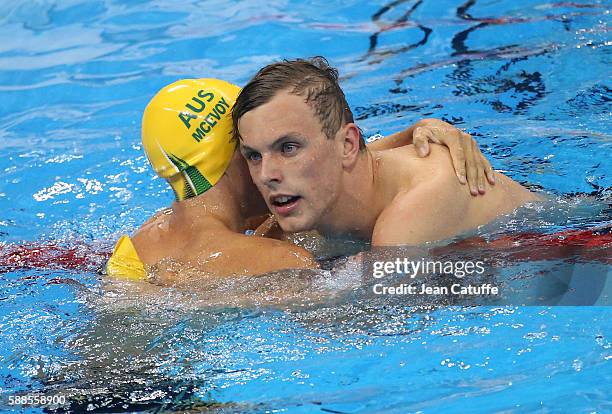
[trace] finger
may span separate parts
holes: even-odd
[[[476,157],[479,159],[482,166],[478,168],[484,169],[484,173],[489,184],[495,185],[495,178],[494,171],[491,166],[490,162],[488,160],[482,152],[477,142],[474,140],[474,146]]]
[[[469,187],[471,195],[475,196],[478,195],[477,182],[477,168],[473,166],[467,168],[467,180]]]
[[[466,184],[466,160],[465,155],[467,151],[472,151],[469,135],[462,134],[462,132],[449,124],[442,123],[442,126],[432,126],[428,125],[425,129],[428,135],[430,141],[447,146],[450,152],[457,177],[462,184]]]
[[[489,160],[485,157],[477,143],[475,139],[472,139],[474,146],[474,153],[478,161],[479,159],[478,173],[484,172],[484,175],[489,183],[490,185],[495,185],[495,175],[493,169]],[[485,191],[481,191],[479,185],[479,192],[480,190],[482,195]]]
[[[477,165],[476,167],[477,171],[477,180],[478,190],[479,194],[485,194],[485,169],[484,165],[482,161],[482,155],[475,140],[472,139],[474,153],[478,155],[476,159]]]
[[[465,184],[467,183],[466,176],[466,140],[461,132],[457,129],[451,126],[447,127],[429,127],[432,133],[431,140],[434,142],[447,146],[449,150],[455,171],[460,183]]]
[[[479,164],[479,167],[477,167],[477,172],[478,192],[479,194],[484,195],[486,191],[485,188],[485,175],[484,168],[482,164]]]
[[[429,153],[430,149],[429,148],[429,133],[428,128],[424,127],[417,127],[413,132],[413,143],[417,151],[417,154],[421,157],[426,157]]]
[[[471,142],[471,137],[459,130],[453,127],[455,133],[454,135],[458,138],[454,141],[457,141],[458,152],[462,157],[460,161],[461,168],[459,172],[461,173],[460,179],[461,184],[469,184],[468,175],[468,170],[471,164],[474,163],[469,160],[474,157],[471,154],[472,149]]]
[[[472,138],[469,134],[462,134],[466,140],[466,159],[467,181],[472,195],[477,195],[478,193],[477,187],[478,181],[477,164],[474,155],[474,146]]]
[[[450,131],[436,127],[428,126],[430,127],[427,127],[429,139],[432,142],[439,144],[446,144],[444,138],[452,132],[452,130]]]
[[[458,145],[448,149],[450,149],[451,157],[452,161],[455,171],[460,183],[465,185],[467,183],[466,178],[466,156],[465,151],[463,145]]]
[[[481,158],[484,165],[484,169],[486,177],[490,185],[495,185],[495,178],[494,171],[490,163],[487,158],[483,155],[480,156],[483,158]]]

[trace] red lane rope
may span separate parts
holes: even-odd
[[[462,245],[476,247],[503,249],[507,249],[532,244],[542,247],[550,247],[577,246],[589,248],[601,248],[612,247],[612,226],[583,230],[569,230],[553,233],[545,234],[533,232],[529,232],[502,236],[493,240],[487,240],[483,237],[479,236],[470,238],[456,242],[452,245]]]
[[[450,245],[438,248],[444,252],[461,250],[480,251],[484,253],[493,253],[497,252],[504,253],[508,259],[525,261],[530,260],[543,260],[560,259],[572,257],[578,259],[601,262],[612,265],[612,225],[584,230],[569,230],[547,234],[531,232],[502,236],[492,240],[488,240],[480,236],[470,238],[456,242]]]
[[[503,236],[493,240],[489,240],[479,236],[462,240],[440,248],[445,251],[470,250],[497,251],[507,253],[511,257],[517,260],[538,260],[568,257],[572,255],[577,255],[586,260],[593,260],[612,264],[612,226],[583,230],[570,230],[549,234],[533,233],[525,233]],[[41,269],[95,271],[103,265],[110,256],[110,251],[97,251],[90,246],[85,244],[68,247],[53,243],[39,244],[35,242],[18,245],[0,245],[0,274],[17,270]]]
[[[45,243],[41,244],[34,242],[18,245],[0,245],[0,274],[12,271],[19,270],[39,269],[76,270],[92,271],[100,267],[110,256],[110,252],[102,252],[94,250],[91,246],[83,245],[72,246],[68,247],[52,243]]]

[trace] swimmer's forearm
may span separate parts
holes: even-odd
[[[254,233],[255,236],[266,237],[279,240],[286,240],[283,232],[275,218],[271,213],[255,230]]]
[[[382,139],[380,139],[368,144],[368,148],[375,151],[382,150],[386,150],[401,147],[406,145],[410,145],[414,143],[414,132],[416,128],[434,125],[443,121],[431,118],[433,119],[423,119],[403,130],[392,134]]]
[[[420,124],[417,123],[404,130],[394,133],[382,139],[377,140],[368,144],[368,148],[375,151],[391,149],[403,146],[413,144],[413,135],[414,129]]]

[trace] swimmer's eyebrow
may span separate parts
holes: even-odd
[[[271,148],[275,148],[279,146],[288,140],[303,140],[304,138],[302,135],[296,132],[291,132],[281,136],[271,143],[268,147]],[[240,145],[241,151],[254,152],[258,152],[258,151],[246,145],[241,141]]]

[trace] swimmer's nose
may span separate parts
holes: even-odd
[[[274,186],[282,181],[282,177],[280,168],[274,157],[262,157],[261,163],[260,174],[261,182],[270,188],[274,188]]]

